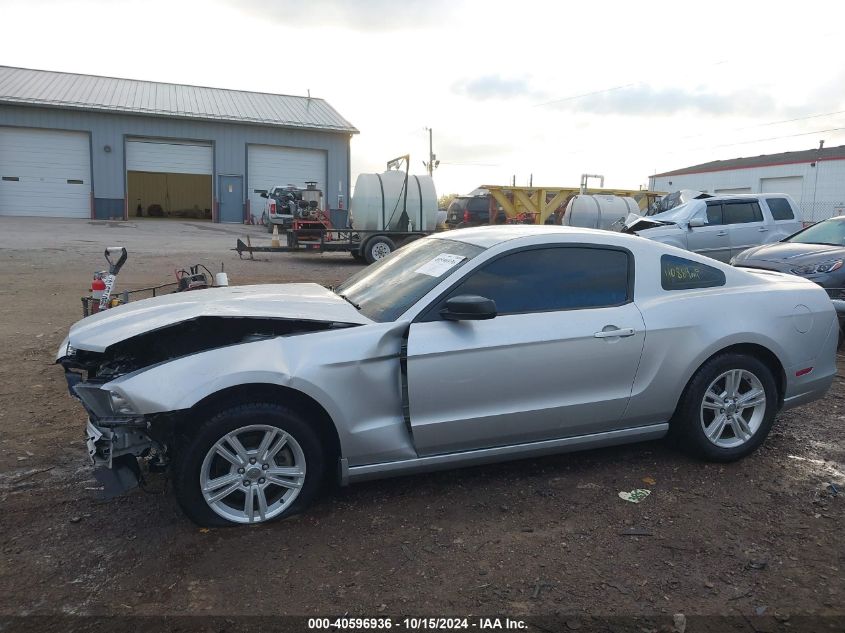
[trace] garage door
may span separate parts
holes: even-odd
[[[261,145],[249,145],[248,150],[248,188],[251,214],[260,217],[264,207],[264,200],[259,193],[268,190],[274,186],[294,185],[304,189],[306,181],[316,181],[318,189],[322,190],[325,200],[327,178],[326,151]]]
[[[211,175],[213,171],[213,152],[210,144],[199,144],[188,142],[133,139],[127,141],[126,154],[127,171],[134,171],[160,173],[203,174]]]
[[[751,187],[739,187],[737,188],[729,188],[715,189],[713,193],[717,195],[738,194],[751,193]]]
[[[88,135],[84,133],[15,128],[0,128],[0,216],[27,216],[89,218],[91,214],[90,144]]]
[[[802,175],[793,177],[785,177],[765,178],[761,179],[761,193],[782,193],[791,196],[800,207],[802,199],[803,179]]]

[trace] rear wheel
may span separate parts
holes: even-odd
[[[396,245],[390,238],[383,236],[375,236],[366,242],[364,250],[364,257],[367,263],[371,264],[386,257],[396,250]]]
[[[298,413],[280,405],[269,403],[251,403],[224,410],[205,422],[193,437],[186,440],[174,467],[174,488],[177,499],[188,517],[201,526],[221,526],[272,521],[294,514],[306,506],[317,493],[324,475],[325,455],[318,435]]]
[[[753,452],[765,439],[773,424],[778,405],[778,395],[775,380],[770,369],[758,359],[744,354],[723,354],[710,360],[699,369],[688,384],[672,423],[672,432],[683,447],[695,454],[708,460],[724,462],[737,460]]]

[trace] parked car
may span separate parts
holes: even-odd
[[[770,270],[799,275],[828,289],[845,290],[845,216],[837,216],[812,225],[776,243],[762,245],[750,248],[739,253],[730,260],[731,265],[743,267]]]
[[[57,352],[70,387],[88,413],[87,444],[97,477],[111,490],[125,489],[139,480],[139,461],[170,470],[176,497],[187,515],[201,526],[259,522],[282,518],[307,506],[327,478],[338,477],[341,483],[654,439],[670,433],[687,449],[708,460],[731,461],[749,454],[763,442],[779,410],[822,398],[835,377],[836,311],[822,288],[796,276],[736,268],[674,247],[620,233],[555,226],[510,225],[442,232],[420,239],[358,273],[332,291],[311,283],[233,287],[161,296],[108,310],[75,324]]]
[[[450,229],[475,227],[490,224],[490,216],[491,200],[498,214],[500,209],[489,194],[482,195],[462,196],[454,198],[447,208],[447,224]]]
[[[840,328],[845,332],[845,258],[845,216],[837,216],[810,226],[774,244],[768,244],[750,248],[733,257],[730,262],[733,266],[777,271],[801,276],[823,287],[834,301],[840,320]],[[840,343],[845,345],[845,337],[840,336]]]
[[[797,207],[790,197],[782,194],[742,194],[727,196],[715,196],[704,199],[693,199],[668,211],[645,217],[630,216],[623,231],[701,254],[725,262],[749,247],[777,242],[801,229]]]

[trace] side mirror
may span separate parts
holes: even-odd
[[[260,192],[260,197],[265,198],[265,199],[269,197],[267,192],[262,192],[261,194]]]
[[[487,298],[475,295],[460,295],[448,299],[445,306],[440,312],[441,317],[446,320],[454,321],[469,320],[486,320],[495,318],[497,314],[496,302]]]
[[[698,228],[706,226],[706,223],[704,219],[700,217],[694,217],[689,220],[689,228]]]

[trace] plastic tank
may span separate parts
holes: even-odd
[[[350,202],[350,219],[353,229],[375,231],[383,230],[398,231],[419,230],[434,231],[436,227],[436,218],[438,210],[436,192],[432,178],[426,175],[409,175],[407,179],[407,199],[405,189],[405,172],[393,170],[379,174],[367,173],[361,174],[357,177],[354,193]]]
[[[640,214],[639,206],[635,198],[610,195],[576,195],[568,203],[563,217],[562,224],[568,226],[587,228],[610,229],[613,224],[624,220],[631,213]]]

